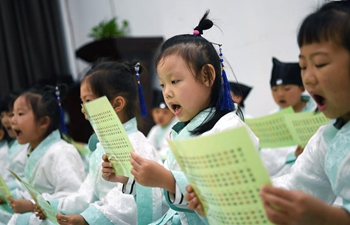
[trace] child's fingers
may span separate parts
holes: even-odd
[[[102,160],[105,162],[109,162],[108,158],[106,154],[105,153],[102,157]]]
[[[207,215],[204,213],[201,203],[200,205],[199,203],[195,210],[198,214],[204,217]]]
[[[134,166],[138,166],[143,164],[142,163],[144,160],[144,158],[142,157],[134,151],[132,151],[131,154],[131,160],[130,160],[132,165]]]
[[[109,162],[103,162],[102,165],[103,168],[113,168],[113,164],[108,161]]]
[[[193,189],[191,185],[187,185],[186,187],[186,191],[190,193],[191,192],[193,192]]]
[[[272,222],[276,224],[282,224],[280,225],[288,224],[287,222],[292,220],[292,219],[287,217],[289,216],[281,211],[277,211],[272,207],[271,206],[268,202],[264,201],[263,202],[263,207],[264,207],[267,218]]]

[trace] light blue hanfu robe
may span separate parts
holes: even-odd
[[[84,166],[81,158],[78,152],[74,146],[61,139],[60,132],[56,129],[42,141],[30,154],[25,169],[25,180],[30,184],[47,200],[66,196],[71,193],[77,190],[80,186],[84,177]],[[8,224],[26,225],[27,224],[33,225],[34,224],[47,224],[48,220],[41,221],[36,217],[34,213],[30,212],[29,213],[17,214],[18,213],[13,214]],[[21,197],[26,199],[31,200],[30,196],[27,192],[19,191]]]
[[[176,181],[176,191],[175,196],[168,192],[164,191],[165,198],[171,209],[158,221],[154,224],[208,224],[207,219],[200,216],[193,211],[187,208],[187,203],[183,197],[187,192],[185,187],[189,184],[185,176],[171,151],[168,151],[168,156],[165,162],[165,167],[171,171]],[[258,150],[259,144],[258,138],[255,135],[241,119],[233,111],[225,115],[216,123],[212,129],[202,134],[202,136],[207,135],[242,126],[246,127],[257,150]],[[206,109],[193,118],[190,122],[186,124],[182,122],[177,123],[172,129],[171,138],[174,139],[185,139],[193,137],[190,132],[196,128],[206,120],[210,114],[214,112],[215,109]]]
[[[18,143],[17,139],[14,139],[8,143],[8,150],[6,160],[6,164],[2,165],[5,172],[3,177],[6,183],[10,190],[13,197],[18,198],[20,197],[19,190],[23,191],[24,190],[19,182],[15,179],[13,175],[8,172],[7,169],[9,169],[13,171],[17,174],[22,178],[24,177],[24,172],[27,160],[27,154],[28,144],[23,145]],[[0,204],[0,224],[7,224],[14,212],[11,207],[7,204]]]
[[[291,169],[290,173],[273,180],[274,185],[292,190],[300,190],[316,197],[328,204],[333,204],[337,196],[343,203],[342,207],[350,213],[350,122],[343,124],[342,120],[338,119],[336,123],[333,121],[327,125],[321,126],[314,136],[309,141],[303,152]]]
[[[289,173],[292,166],[296,160],[295,152],[298,146],[287,146],[289,147],[270,148],[266,148],[260,149],[259,153],[262,160],[269,174],[273,178],[278,177],[283,175]],[[301,97],[303,101],[307,102],[306,106],[300,112],[307,112],[314,111],[317,106],[313,99],[309,96],[303,96]],[[282,108],[278,109],[282,111]]]
[[[90,224],[119,224],[147,224],[160,218],[162,214],[161,208],[162,204],[162,196],[161,189],[145,187],[138,185],[136,186],[135,199],[133,195],[122,194],[122,184],[107,182],[113,185],[114,188],[110,190],[104,198],[100,198],[90,204],[88,208],[81,213],[85,220]],[[136,118],[134,118],[123,124],[134,150],[143,157],[157,162],[162,164],[161,160],[157,152],[150,142],[137,128],[137,123]],[[101,180],[95,183],[105,182],[102,177],[101,170],[102,156],[104,153],[102,146],[98,144],[98,147],[96,151],[101,151],[99,157],[99,172],[92,176],[95,178]]]

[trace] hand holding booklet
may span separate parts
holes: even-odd
[[[45,216],[50,222],[54,224],[58,224],[56,218],[57,213],[58,213],[42,196],[33,186],[26,182],[22,179],[14,172],[10,170],[9,171],[22,185],[28,192],[36,204],[39,205],[43,212]]]
[[[104,96],[84,104],[82,106],[85,112],[88,116],[89,121],[95,132],[104,150],[108,157],[109,161],[113,164],[116,174],[123,175],[127,177],[133,177],[130,172],[132,168],[130,161],[131,154],[130,153],[133,149],[133,148],[125,130],[121,122],[116,114],[107,97]]]
[[[202,204],[210,224],[230,224],[234,225],[243,224],[252,224],[256,225],[265,224],[271,224],[268,220],[265,214],[259,192],[262,186],[271,184],[268,174],[261,161],[257,150],[254,146],[252,141],[245,127],[238,128],[217,133],[206,136],[202,136],[184,140],[168,140],[170,146],[181,168]]]

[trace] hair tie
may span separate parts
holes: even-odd
[[[194,30],[193,33],[194,36],[196,36],[200,35],[200,31],[196,30]]]
[[[63,110],[61,104],[60,93],[59,88],[57,85],[55,88],[55,93],[56,95],[59,108],[60,118],[61,127],[61,131],[63,134],[67,134],[66,126],[65,123],[64,119]]]
[[[142,91],[142,89],[140,79],[140,73],[139,75],[140,67],[140,63],[138,63],[140,62],[136,63],[135,68],[137,83],[138,87],[138,91],[140,104],[142,117],[145,118],[147,114],[147,113],[144,97]]]
[[[230,111],[235,109],[235,107],[230,94],[230,88],[229,84],[225,70],[223,56],[222,51],[222,47],[221,49],[222,44],[218,44],[219,46],[219,53],[220,61],[222,69],[222,86],[223,86],[220,91],[218,104],[220,105],[220,109],[223,110],[230,110]]]

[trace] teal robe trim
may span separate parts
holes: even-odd
[[[50,146],[57,142],[61,140],[60,132],[57,130],[55,130],[42,141],[32,152],[28,158],[28,160],[25,167],[25,177],[29,183],[33,171],[37,164],[40,160],[43,155],[49,150]]]
[[[94,207],[93,206],[89,206],[89,208],[84,211],[84,212],[80,214],[85,220],[88,224],[94,224],[113,225],[113,224],[104,214]]]
[[[91,152],[95,151],[96,149],[96,145],[99,141],[96,134],[95,133],[91,135],[88,141],[88,147]]]
[[[135,199],[137,206],[137,217],[138,225],[145,225],[150,224],[153,220],[153,206],[152,201],[153,203],[152,192],[152,188],[146,187],[141,185],[135,182],[136,186],[136,194]],[[161,210],[161,209],[162,208],[158,209]]]
[[[138,223],[139,224],[148,224],[152,222],[153,220],[153,201],[152,188],[148,187],[145,187],[136,183],[136,192],[135,201],[137,205]],[[123,125],[128,135],[133,133],[138,132],[136,118],[134,118],[123,124]]]
[[[29,221],[32,214],[34,213],[31,212],[27,212],[29,213],[18,214],[17,220],[16,221],[16,225],[29,225]]]
[[[192,131],[202,124],[215,113],[215,108],[209,108],[204,110],[198,114],[190,121],[188,123],[180,122],[173,126],[171,134],[172,138],[176,140],[185,139],[193,137],[190,131]],[[189,224],[208,224],[208,222],[202,219],[195,211],[176,207],[176,206],[168,201],[169,191],[164,191],[165,197],[170,208],[176,211],[185,213],[187,220]],[[182,171],[171,170],[177,185],[178,185],[182,193],[187,194],[186,187],[189,184],[185,175]],[[172,152],[173,151],[168,151],[168,158],[167,156],[168,164],[168,168],[171,169],[176,159]]]

